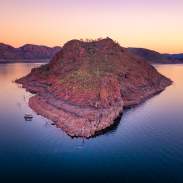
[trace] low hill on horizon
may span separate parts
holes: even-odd
[[[13,46],[2,43],[0,43],[0,59],[4,61],[5,62],[17,62],[17,60],[26,60],[43,59],[49,59],[53,57],[57,52],[61,50],[61,47],[58,46],[54,47],[50,47],[41,45],[27,44],[24,45],[18,48],[13,47]],[[16,61],[11,61],[14,60]]]
[[[145,59],[145,60],[150,62],[151,63],[155,63],[168,64],[172,64],[183,63],[183,54],[162,54],[156,51],[144,48],[136,48],[131,47],[127,48],[129,52],[135,55],[140,58]]]
[[[179,60],[183,62],[183,53],[179,53],[181,54],[163,54],[165,58],[171,59],[175,59]]]

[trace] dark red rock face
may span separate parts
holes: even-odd
[[[127,49],[120,46],[120,45],[109,38],[101,40],[88,42],[73,40],[66,43],[61,51],[56,54],[49,64],[40,67],[32,70],[30,74],[25,77],[18,80],[17,82],[22,83],[27,90],[37,94],[31,98],[28,105],[38,113],[56,122],[57,126],[62,128],[65,132],[71,136],[90,137],[96,134],[97,132],[106,128],[113,124],[115,120],[123,110],[123,107],[128,107],[138,104],[153,95],[165,89],[171,82],[170,80],[158,73],[154,67],[150,65],[145,61],[133,56]]]

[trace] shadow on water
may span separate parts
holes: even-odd
[[[102,130],[97,132],[94,136],[90,137],[92,138],[95,138],[102,135],[105,135],[113,133],[116,131],[120,123],[123,116],[123,112],[121,113],[120,113],[116,119],[115,119],[113,124],[105,129]],[[160,90],[162,91],[159,91],[152,95],[143,99],[141,103],[137,104],[127,107],[124,108],[124,112],[126,112],[132,109],[135,109],[139,107],[140,106],[144,105],[149,101],[147,100],[155,97],[161,94],[164,90]]]
[[[117,129],[120,123],[123,113],[120,113],[116,119],[115,119],[113,124],[110,126],[104,129],[97,132],[96,133],[96,134],[91,137],[87,138],[79,137],[69,136],[71,135],[67,134],[71,139],[87,139],[85,140],[93,139],[99,136],[110,134],[115,132]],[[48,123],[51,125],[49,126],[54,126],[59,129],[61,128],[57,127],[56,123],[54,123],[50,121],[48,122],[47,121],[47,125]],[[64,130],[60,129],[64,132],[65,134]]]
[[[120,113],[116,119],[115,119],[113,124],[110,126],[104,129],[99,131],[92,137],[90,138],[96,138],[98,136],[104,135],[105,133],[105,135],[113,133],[117,130],[118,127],[120,122],[123,115],[123,113]]]

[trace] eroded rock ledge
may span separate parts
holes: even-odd
[[[54,56],[50,63],[35,69],[32,69],[31,73],[16,82],[21,83],[29,92],[36,93],[29,101],[30,107],[39,114],[56,122],[56,125],[64,130],[69,136],[84,137],[90,137],[94,135],[98,132],[112,125],[114,121],[123,110],[123,108],[138,104],[146,99],[163,90],[172,83],[169,79],[158,73],[155,68],[147,63],[147,62],[136,57],[111,39],[107,38],[101,40],[86,42],[75,40],[67,42],[59,53]]]

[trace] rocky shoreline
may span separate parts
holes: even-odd
[[[172,83],[169,79],[158,73],[155,68],[147,63],[143,60],[139,60],[120,45],[109,38],[106,39],[88,42],[73,40],[66,43],[61,51],[55,55],[49,64],[44,65],[39,68],[33,69],[30,74],[16,81],[17,83],[21,83],[24,88],[28,91],[36,94],[29,101],[29,106],[39,114],[55,122],[58,127],[63,129],[67,134],[73,137],[84,137],[88,138],[105,129],[111,126],[117,117],[122,113],[124,108],[130,107],[139,104],[152,96],[162,91]]]

